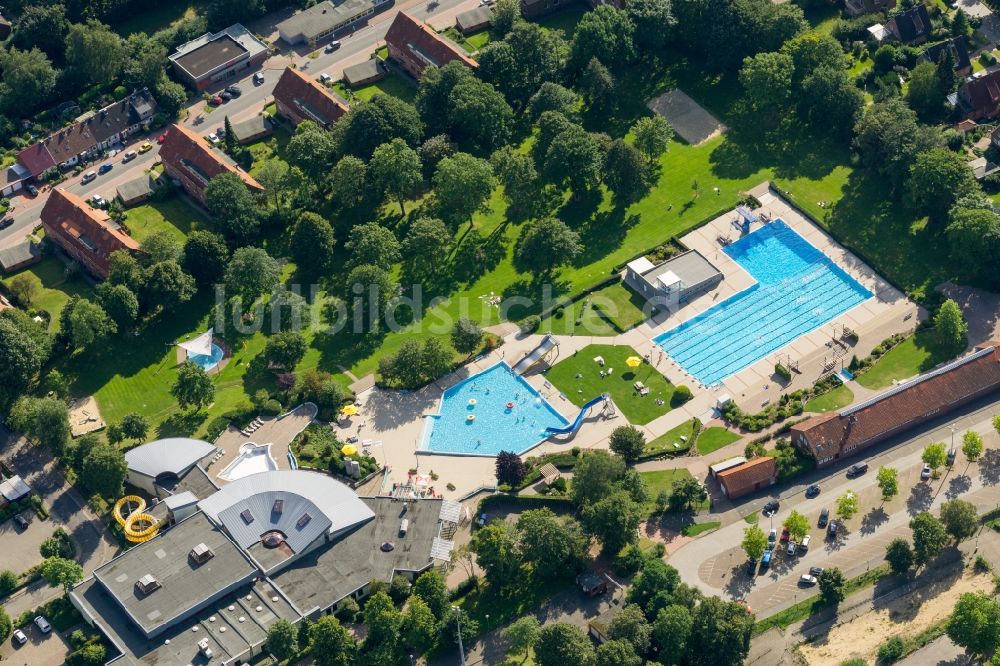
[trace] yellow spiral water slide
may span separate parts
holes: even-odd
[[[156,519],[148,513],[144,513],[146,505],[145,499],[130,494],[118,500],[114,506],[113,513],[116,520],[123,528],[127,540],[133,543],[140,543],[150,540],[158,534],[159,527]]]

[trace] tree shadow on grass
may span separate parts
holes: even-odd
[[[861,535],[869,535],[875,532],[877,528],[889,520],[889,516],[884,507],[880,506],[873,509],[863,516],[860,529]]]
[[[204,410],[197,411],[181,412],[174,413],[157,426],[157,435],[160,438],[175,437],[191,437],[205,421],[208,416],[208,412]]]

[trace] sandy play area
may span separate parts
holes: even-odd
[[[873,663],[879,646],[892,636],[911,637],[943,620],[951,613],[958,598],[963,593],[991,589],[993,584],[990,576],[986,574],[972,575],[967,571],[961,579],[936,596],[926,600],[914,612],[915,601],[912,595],[906,595],[892,601],[885,606],[861,615],[850,621],[832,629],[821,643],[800,645],[800,652],[810,666],[838,666],[847,659],[861,657],[868,663]],[[911,618],[902,621],[899,617]]]

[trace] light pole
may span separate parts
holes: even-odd
[[[458,645],[460,652],[460,662],[461,666],[466,666],[464,650],[461,633],[460,614],[460,609],[456,606],[452,606],[452,609],[455,614],[457,630]]]

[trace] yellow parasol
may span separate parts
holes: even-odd
[[[357,414],[358,410],[357,406],[353,404],[346,405],[341,411],[341,415],[346,416],[352,416]]]
[[[626,365],[631,368],[635,368],[639,367],[642,363],[642,359],[636,356],[630,356],[625,360]]]
[[[342,447],[341,451],[343,455],[347,456],[351,456],[357,454],[358,449],[355,445],[351,444],[347,444]]]

